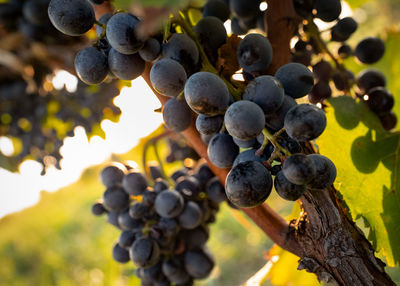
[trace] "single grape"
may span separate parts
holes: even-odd
[[[159,193],[156,199],[154,207],[155,207],[155,211],[162,217],[169,218],[173,218],[179,216],[183,210],[184,206],[184,200],[182,196],[178,191],[174,190],[166,190],[160,193]]]
[[[313,73],[318,80],[328,82],[331,78],[333,74],[333,69],[330,63],[324,60],[322,60],[312,66],[313,72]]]
[[[190,230],[182,230],[179,234],[180,239],[184,241],[186,249],[189,250],[200,249],[204,247],[206,243],[209,238],[209,230],[207,226],[200,226]]]
[[[151,211],[149,207],[144,204],[140,202],[135,202],[130,206],[129,211],[129,215],[134,219],[142,219],[150,215]]]
[[[281,83],[285,91],[285,94],[290,96],[294,98],[301,98],[307,94],[311,91],[314,84],[314,80],[313,73],[305,66],[301,64],[297,63],[290,63],[280,67],[276,73],[275,76]]]
[[[107,222],[116,227],[120,229],[121,228],[118,221],[119,215],[119,213],[117,212],[116,212],[111,211],[107,212]]]
[[[220,133],[213,136],[209,143],[208,148],[208,155],[212,163],[218,167],[223,168],[229,168],[232,166],[235,159],[239,152],[239,148],[233,141],[232,137],[227,134]]]
[[[168,189],[169,187],[169,185],[167,181],[163,179],[156,179],[153,187],[154,191],[156,194],[160,193],[160,192]]]
[[[314,179],[309,183],[308,182],[308,187],[315,189],[323,189],[328,187],[332,185],[335,180],[337,172],[334,163],[328,158],[324,156],[317,154],[311,154],[307,155],[313,162],[316,171]]]
[[[93,47],[87,47],[82,50],[76,55],[74,63],[75,69],[80,79],[87,84],[98,84],[105,80],[109,72],[108,68],[107,57],[100,51]]]
[[[298,199],[302,196],[306,189],[306,185],[297,185],[290,182],[284,175],[282,171],[280,171],[276,176],[274,181],[274,185],[275,189],[279,196],[286,200],[292,201],[296,201]]]
[[[177,285],[187,283],[190,279],[190,277],[186,271],[184,267],[184,263],[178,258],[174,256],[170,258],[163,261],[162,266],[162,271],[165,276],[170,280],[170,282],[177,284]]]
[[[230,5],[230,9],[233,14],[237,17],[239,18],[246,19],[253,18],[257,16],[260,10],[259,9],[260,0],[231,0],[229,1]]]
[[[190,75],[195,72],[198,68],[199,56],[199,51],[195,43],[190,37],[185,34],[178,34],[174,33],[171,37],[166,44],[163,45],[162,54],[163,58],[168,58],[176,61],[181,64],[184,68],[187,74]]]
[[[182,65],[180,65],[177,61],[170,59],[161,59],[156,62],[152,67],[150,73],[150,80],[154,89],[158,92],[164,95],[171,97],[175,97],[179,95],[183,91],[187,77],[186,73]]]
[[[204,185],[206,183],[215,176],[213,172],[211,170],[209,166],[205,163],[203,163],[198,167],[196,171],[196,175],[200,183]]]
[[[139,172],[134,170],[130,170],[130,171],[123,179],[122,183],[123,187],[128,194],[131,195],[135,196],[140,195],[145,191],[148,185],[146,178]]]
[[[309,102],[315,104],[331,97],[332,93],[332,91],[330,87],[328,82],[322,81],[320,81],[316,83],[308,96]]]
[[[142,59],[148,62],[152,62],[154,61],[160,56],[161,52],[161,46],[159,42],[155,38],[151,38],[147,40],[146,40],[143,47],[139,50],[139,54]]]
[[[383,87],[375,87],[368,92],[368,99],[367,103],[370,109],[374,112],[378,114],[382,113],[386,113],[388,112],[393,108],[394,104],[394,99],[392,94],[387,90]]]
[[[58,30],[67,35],[73,36],[77,36],[81,35],[85,33],[91,29],[95,21],[95,15],[94,10],[90,3],[86,0],[51,0],[48,7],[48,14],[51,22]]]
[[[248,100],[254,102],[261,107],[265,114],[269,114],[275,111],[282,105],[284,98],[284,90],[280,82],[275,78],[271,76],[258,76],[248,84],[244,92],[243,97],[244,100]]]
[[[389,112],[387,113],[379,114],[379,118],[385,130],[389,130],[388,131],[392,129],[396,126],[397,122],[397,118],[395,113],[393,112]]]
[[[130,231],[137,232],[141,231],[144,226],[144,225],[143,221],[138,219],[134,219],[130,216],[128,211],[124,211],[120,213],[118,217],[118,223],[120,227],[124,230],[128,230]]]
[[[140,23],[140,21],[134,16],[128,13],[121,12],[115,14],[108,20],[106,30],[107,38],[111,46],[117,51],[121,53],[126,55],[133,54],[139,51],[143,46],[143,41],[138,38],[136,34],[136,30]]]
[[[303,142],[314,139],[321,135],[325,128],[327,123],[325,113],[320,109],[312,105],[308,104],[301,104],[291,108],[286,114],[284,122],[284,126],[288,135],[292,138],[298,141]]]
[[[145,63],[143,59],[137,54],[133,54],[129,55],[122,54],[115,50],[112,47],[108,54],[108,64],[111,72],[117,77],[122,80],[131,80],[135,79],[141,75],[144,71],[145,67]]]
[[[331,32],[331,40],[334,41],[343,42],[349,39],[352,34],[357,30],[358,26],[357,22],[351,17],[346,17],[341,19],[332,27]]]
[[[261,156],[256,155],[257,149],[250,149],[242,152],[235,158],[235,160],[233,164],[233,166],[235,166],[240,163],[248,161],[256,161],[262,163],[263,161],[267,161],[270,155],[271,154],[266,155],[264,154]]]
[[[99,216],[107,212],[102,203],[98,202],[98,203],[93,204],[92,209],[92,213],[97,216]]]
[[[271,192],[272,186],[272,178],[269,172],[260,162],[252,161],[247,161],[238,164],[232,168],[227,177],[225,185],[227,197],[235,206],[243,208],[250,207],[254,207],[264,202],[268,197]]]
[[[161,230],[164,236],[171,237],[177,234],[180,228],[176,220],[171,218],[165,218],[161,217],[157,225],[157,228]]]
[[[205,134],[214,134],[218,132],[221,129],[224,118],[222,115],[212,116],[206,116],[199,114],[196,120],[196,128],[200,133]]]
[[[104,192],[103,197],[103,204],[106,209],[110,211],[121,211],[125,209],[129,206],[129,196],[122,188],[114,186],[109,188]]]
[[[163,113],[163,119],[167,127],[172,130],[176,132],[180,132],[185,130],[191,125],[192,121],[192,114],[191,110],[187,104],[185,99],[179,100],[175,98],[172,98],[164,105],[162,113]]]
[[[199,72],[192,75],[186,82],[184,90],[186,100],[191,109],[197,113],[208,116],[214,116],[225,113],[226,108],[228,107],[230,95],[228,89],[223,81],[215,74],[208,72]]]
[[[343,45],[339,47],[338,52],[339,57],[343,59],[347,59],[348,58],[353,54],[353,50],[352,49],[349,45],[345,44],[343,44]]]
[[[175,189],[181,193],[185,198],[194,199],[198,196],[201,191],[200,184],[200,182],[193,176],[185,176],[178,179],[177,178]]]
[[[228,5],[222,1],[220,0],[210,0],[203,6],[203,10],[202,12],[203,18],[207,17],[208,16],[213,16],[218,18],[223,22],[224,22],[229,19],[230,15],[230,10]]]
[[[364,94],[369,92],[372,88],[377,87],[385,87],[386,85],[386,80],[385,76],[382,72],[377,69],[376,69],[370,68],[372,69],[365,69],[360,72],[357,76],[357,84],[359,88],[362,92]]]
[[[160,249],[157,243],[151,238],[141,237],[135,241],[129,251],[129,254],[131,259],[137,267],[149,267],[153,266],[158,263],[160,255]]]
[[[193,277],[197,279],[202,279],[208,277],[214,267],[214,261],[210,254],[205,252],[202,250],[192,250],[185,253],[184,262],[185,268],[188,274]]]
[[[193,229],[200,225],[203,216],[202,212],[200,208],[196,203],[192,201],[187,201],[182,212],[179,216],[178,219],[180,226],[185,229]]]
[[[129,257],[129,253],[126,249],[122,247],[117,243],[116,243],[113,248],[113,253],[112,251],[113,259],[116,261],[120,263],[125,263],[129,262],[130,258]]]
[[[121,247],[126,248],[131,247],[131,246],[135,240],[136,236],[134,232],[128,230],[124,230],[120,235],[118,243]],[[129,257],[129,252],[128,255]]]
[[[204,50],[209,57],[211,57],[212,61],[216,60],[218,56],[218,49],[225,43],[227,39],[227,34],[223,23],[218,17],[208,16],[201,19],[196,25],[193,32],[197,33]]]
[[[110,165],[112,166],[108,166],[102,170],[100,175],[103,186],[104,184],[107,188],[109,187],[116,186],[121,184],[124,176],[124,172],[120,167],[115,165]]]
[[[162,272],[162,262],[160,262],[155,265],[150,267],[142,268],[141,274],[140,278],[145,281],[149,281],[153,283],[152,285],[158,286],[160,282],[161,283],[168,282],[167,286],[171,285],[170,284],[165,276]],[[160,284],[163,285],[165,284]]]
[[[112,14],[110,13],[106,13],[101,17],[100,17],[98,21],[102,24],[107,25],[107,24],[109,20],[112,16]],[[96,25],[96,35],[98,38],[103,34],[104,30],[100,25]]]
[[[342,8],[341,7],[341,1],[339,0],[316,0],[314,4],[314,8],[316,9],[316,17],[326,22],[330,22],[336,20],[339,16],[341,12]]]
[[[292,183],[298,185],[304,185],[310,182],[315,178],[316,174],[316,168],[311,158],[301,153],[297,153],[292,155],[285,160],[283,164],[282,171],[285,177]]]
[[[209,180],[206,186],[206,192],[209,198],[210,199],[214,202],[216,203],[220,203],[227,200],[227,198],[225,193],[225,189],[217,177],[215,177],[210,180],[210,182]]]
[[[358,60],[363,63],[367,64],[371,64],[375,63],[380,60],[383,56],[385,51],[385,46],[384,42],[380,39],[375,37],[369,37],[362,40],[358,43],[354,52],[355,55]]]
[[[262,72],[266,70],[271,62],[273,53],[271,44],[267,38],[260,34],[253,33],[245,36],[238,46],[237,55],[239,64],[246,72],[251,73]]]
[[[256,103],[245,100],[241,100],[243,101],[238,101],[229,106],[225,114],[224,119],[225,124],[226,128],[230,135],[242,140],[248,140],[257,137],[262,131],[265,125],[265,116],[263,110]]]
[[[259,144],[256,138],[253,138],[249,140],[243,140],[236,138],[233,137],[233,140],[238,147],[245,148],[251,148],[259,145]]]
[[[350,71],[348,70],[343,71],[337,71],[333,76],[333,78],[332,78],[335,85],[336,89],[341,90],[339,91],[349,90],[351,86],[355,79],[355,78],[354,74]]]

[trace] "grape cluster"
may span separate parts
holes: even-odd
[[[3,30],[2,32],[12,33],[13,32],[20,32],[23,36],[30,41],[35,41],[49,44],[66,45],[70,43],[79,41],[81,39],[75,39],[67,36],[55,29],[51,23],[47,14],[47,11],[50,0],[10,0],[0,4],[0,26]]]
[[[219,204],[227,200],[223,186],[214,175],[206,164],[200,164],[195,170],[187,169],[178,170],[171,175],[171,183],[161,176],[161,172],[156,166],[151,174],[154,184],[150,187],[146,177],[136,170],[123,168],[116,165],[109,166],[102,170],[101,179],[106,188],[102,201],[94,204],[92,208],[93,214],[98,215],[106,214],[108,222],[122,231],[118,241],[113,248],[113,257],[117,262],[126,263],[132,260],[136,268],[136,276],[141,279],[143,285],[193,285],[193,279],[205,279],[211,272],[214,266],[214,260],[206,246],[209,235],[208,225],[216,220],[216,215],[219,209]]]
[[[196,151],[191,147],[187,145],[185,140],[182,138],[172,139],[174,138],[170,137],[168,139],[168,143],[170,151],[170,152],[166,158],[166,162],[171,163],[177,161],[183,161],[186,159],[190,159],[196,161],[200,159],[200,157]]]
[[[339,18],[341,11],[341,0],[335,0],[324,1],[320,0],[311,0],[307,1],[299,0],[294,0],[294,5],[297,13],[305,19],[307,19],[307,23],[300,26],[298,30],[309,36],[299,37],[292,51],[292,60],[306,65],[312,65],[313,72],[317,80],[313,88],[308,97],[311,103],[321,103],[332,96],[332,90],[329,82],[332,81],[337,91],[348,93],[355,83],[357,87],[357,96],[366,102],[371,111],[377,114],[383,126],[386,130],[390,130],[394,128],[397,122],[396,116],[391,110],[394,105],[394,99],[391,93],[385,88],[386,82],[385,76],[379,70],[373,69],[365,69],[356,76],[350,71],[346,69],[340,61],[353,56],[362,64],[373,64],[379,61],[383,57],[385,50],[385,44],[380,38],[374,37],[368,37],[361,40],[354,49],[345,42],[357,31],[358,25],[354,18],[350,17]],[[318,18],[325,22],[331,22],[335,21],[335,23],[327,32],[329,41],[340,43],[337,53],[338,58],[335,62],[335,67],[332,66],[330,62],[323,59],[312,64],[313,54],[319,55],[324,53],[327,49],[324,44],[317,27],[312,23],[312,18]]]
[[[66,88],[46,90],[42,88],[30,92],[27,81],[18,74],[13,74],[8,71],[6,75],[0,79],[0,136],[6,136],[10,138],[18,138],[22,145],[20,152],[10,157],[18,163],[22,162],[27,156],[32,157],[43,165],[43,173],[50,164],[60,169],[59,165],[61,158],[60,149],[66,136],[73,136],[73,131],[76,126],[83,126],[89,135],[93,127],[106,117],[114,120],[120,113],[120,109],[113,104],[113,98],[120,93],[115,82],[105,83],[96,90],[92,90],[82,83],[78,84],[76,91],[70,93]],[[32,63],[35,71],[36,83],[40,86],[49,84],[44,78],[50,75],[49,71],[40,65]],[[6,70],[0,66],[0,71]]]

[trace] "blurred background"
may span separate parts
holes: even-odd
[[[50,168],[42,177],[40,164],[34,161],[25,161],[15,174],[0,168],[0,285],[139,285],[139,280],[135,278],[133,264],[121,265],[112,260],[112,247],[120,232],[105,222],[105,217],[97,218],[91,214],[91,205],[100,198],[104,190],[98,175],[102,167],[113,161],[132,161],[141,164],[143,147],[148,137],[159,133],[162,116],[153,111],[161,106],[141,77],[121,89],[120,95],[113,100],[122,112],[118,123],[105,119],[101,124],[106,137],[93,136],[88,140],[84,129],[79,127],[74,130],[74,136],[66,139],[61,150],[61,170]],[[211,237],[208,244],[216,260],[216,266],[210,278],[198,285],[241,285],[262,267],[268,270],[267,281],[262,285],[320,285],[313,275],[296,270],[298,263],[296,257],[275,247],[270,250],[273,244],[245,215],[224,205],[211,229]],[[376,65],[384,72],[388,79],[388,86],[396,98],[395,110],[400,111],[400,81],[393,75],[400,75],[400,0],[354,0],[349,2],[356,9],[343,9],[344,15],[353,15],[360,25],[350,43],[354,45],[362,38],[368,35],[378,35],[390,42],[384,59]],[[288,219],[293,218],[299,213],[299,205],[282,200],[274,194],[267,200],[270,205]],[[76,88],[77,78],[65,71],[60,71],[52,81],[54,86]],[[7,154],[14,152],[12,142],[5,137],[0,137],[0,153]],[[400,270],[392,267],[388,271],[396,283],[400,283]],[[170,151],[164,139],[160,146],[161,157],[166,158]],[[181,167],[180,163],[166,164],[169,174]],[[347,62],[349,68],[356,73],[362,68],[353,62]],[[357,221],[362,229],[362,221]],[[155,156],[149,155],[150,161]]]

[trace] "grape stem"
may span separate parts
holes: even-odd
[[[284,148],[277,142],[277,138],[286,130],[283,128],[275,133],[276,134],[271,134],[265,127],[262,132],[264,136],[264,139],[261,147],[256,151],[256,155],[261,156],[269,142],[274,146],[274,151],[271,155],[270,159],[274,156],[280,152],[282,152],[286,156],[290,156],[290,152]]]
[[[188,18],[185,18],[184,15],[188,15],[183,12],[179,12],[176,18],[174,18],[173,22],[181,27],[188,36],[194,40],[199,50],[201,56],[202,64],[202,70],[210,72],[215,74],[219,76],[218,70],[211,64],[198,38],[194,32],[193,33],[193,28]],[[230,93],[234,98],[237,101],[241,100],[242,91],[234,86],[232,83],[225,78],[221,77],[225,83]]]

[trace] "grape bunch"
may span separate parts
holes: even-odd
[[[39,42],[50,45],[66,45],[82,40],[70,37],[60,32],[52,25],[48,16],[47,11],[50,0],[11,0],[0,3],[0,26],[2,29],[0,35],[4,36],[9,33],[19,32],[29,41]]]
[[[331,0],[327,1],[317,0],[301,1],[303,0],[294,0],[294,6],[297,13],[308,22],[299,26],[299,36],[297,41],[292,50],[292,61],[312,66],[313,72],[317,80],[313,88],[308,97],[309,101],[314,104],[321,103],[332,96],[332,89],[330,83],[331,80],[336,90],[349,94],[351,89],[356,86],[356,95],[364,101],[372,112],[378,116],[383,126],[386,130],[390,130],[394,128],[397,122],[396,115],[391,111],[394,105],[394,99],[392,94],[385,88],[386,82],[385,75],[378,70],[367,68],[362,71],[356,76],[350,71],[346,69],[342,63],[343,60],[353,56],[362,64],[373,64],[379,61],[383,57],[385,50],[385,44],[379,37],[368,37],[361,40],[354,49],[345,42],[357,31],[358,25],[354,18],[350,17],[339,18],[342,9],[340,0]],[[336,22],[329,30],[327,37],[330,42],[340,43],[337,53],[337,59],[334,59],[335,67],[332,66],[330,62],[324,59],[320,59],[314,64],[312,55],[322,55],[326,53],[327,47],[324,42],[317,27],[312,19],[317,18],[325,22]]]
[[[0,135],[20,140],[22,146],[20,152],[7,157],[16,162],[16,166],[29,156],[42,164],[44,173],[47,167],[53,165],[59,169],[62,157],[59,150],[63,145],[63,139],[68,136],[73,136],[73,131],[76,126],[82,126],[88,134],[92,133],[93,127],[100,123],[105,117],[114,120],[120,115],[120,109],[113,104],[113,98],[120,93],[115,82],[103,83],[98,90],[92,90],[82,83],[78,84],[76,91],[70,92],[65,87],[60,90],[53,88],[45,78],[51,74],[47,69],[36,63],[32,62],[35,73],[35,83],[41,88],[31,91],[28,86],[28,82],[19,74],[15,74],[0,66],[0,72],[4,72],[0,82]],[[47,86],[47,90],[42,87]]]
[[[101,173],[101,179],[106,188],[101,201],[94,204],[92,208],[93,214],[98,215],[106,214],[108,222],[122,231],[112,250],[114,260],[121,263],[132,261],[136,268],[136,276],[141,279],[143,285],[193,285],[194,280],[207,278],[214,267],[214,260],[206,245],[209,235],[208,224],[215,222],[220,203],[227,200],[223,186],[214,175],[206,164],[200,164],[195,170],[187,169],[178,170],[171,175],[170,183],[160,175],[161,171],[153,166],[152,179],[153,183],[151,188],[145,176],[135,169],[128,169],[114,165],[104,168]]]

